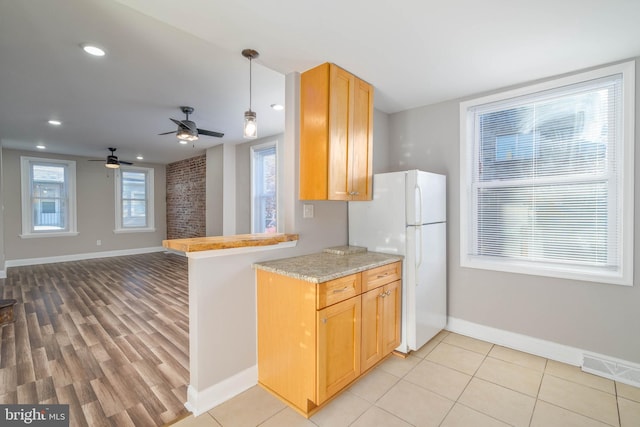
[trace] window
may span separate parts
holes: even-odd
[[[461,266],[627,285],[633,284],[633,233],[634,83],[635,77],[634,62],[612,66],[533,86],[461,103]]]
[[[22,215],[22,231],[21,238],[77,235],[76,226],[75,171],[75,162],[52,159],[36,158],[21,156]]]
[[[252,233],[275,233],[277,230],[277,157],[276,142],[271,143],[262,144],[251,147],[252,179]]]
[[[155,231],[153,208],[154,204],[153,191],[154,186],[153,182],[154,172],[153,168],[125,167],[121,166],[116,172],[116,227],[115,232],[128,232]]]

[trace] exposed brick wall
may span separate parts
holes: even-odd
[[[206,236],[206,154],[169,164],[166,168],[166,184],[167,198],[166,202],[167,212],[167,239],[202,237]]]

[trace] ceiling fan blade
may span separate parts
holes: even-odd
[[[173,130],[175,131],[171,131],[158,134],[159,135],[163,135],[172,134],[177,132],[177,130]]]
[[[177,125],[180,126],[185,126],[185,125],[182,121],[171,118],[168,118]]]
[[[198,133],[202,135],[204,135],[221,138],[224,136],[224,133],[212,131],[201,129],[197,129]]]
[[[103,162],[104,164],[105,160],[103,159],[90,159],[87,161],[96,161]]]
[[[133,165],[133,163],[132,162],[124,161],[120,160],[119,162],[120,164],[129,165]]]

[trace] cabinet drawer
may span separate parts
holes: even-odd
[[[361,294],[361,274],[354,274],[325,282],[317,285],[317,309],[320,309]]]
[[[402,275],[401,262],[396,262],[394,263],[385,265],[363,272],[363,292],[379,287],[397,280],[400,280]]]

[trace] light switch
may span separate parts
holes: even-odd
[[[303,207],[303,218],[314,218],[314,205],[310,204],[304,204]]]

